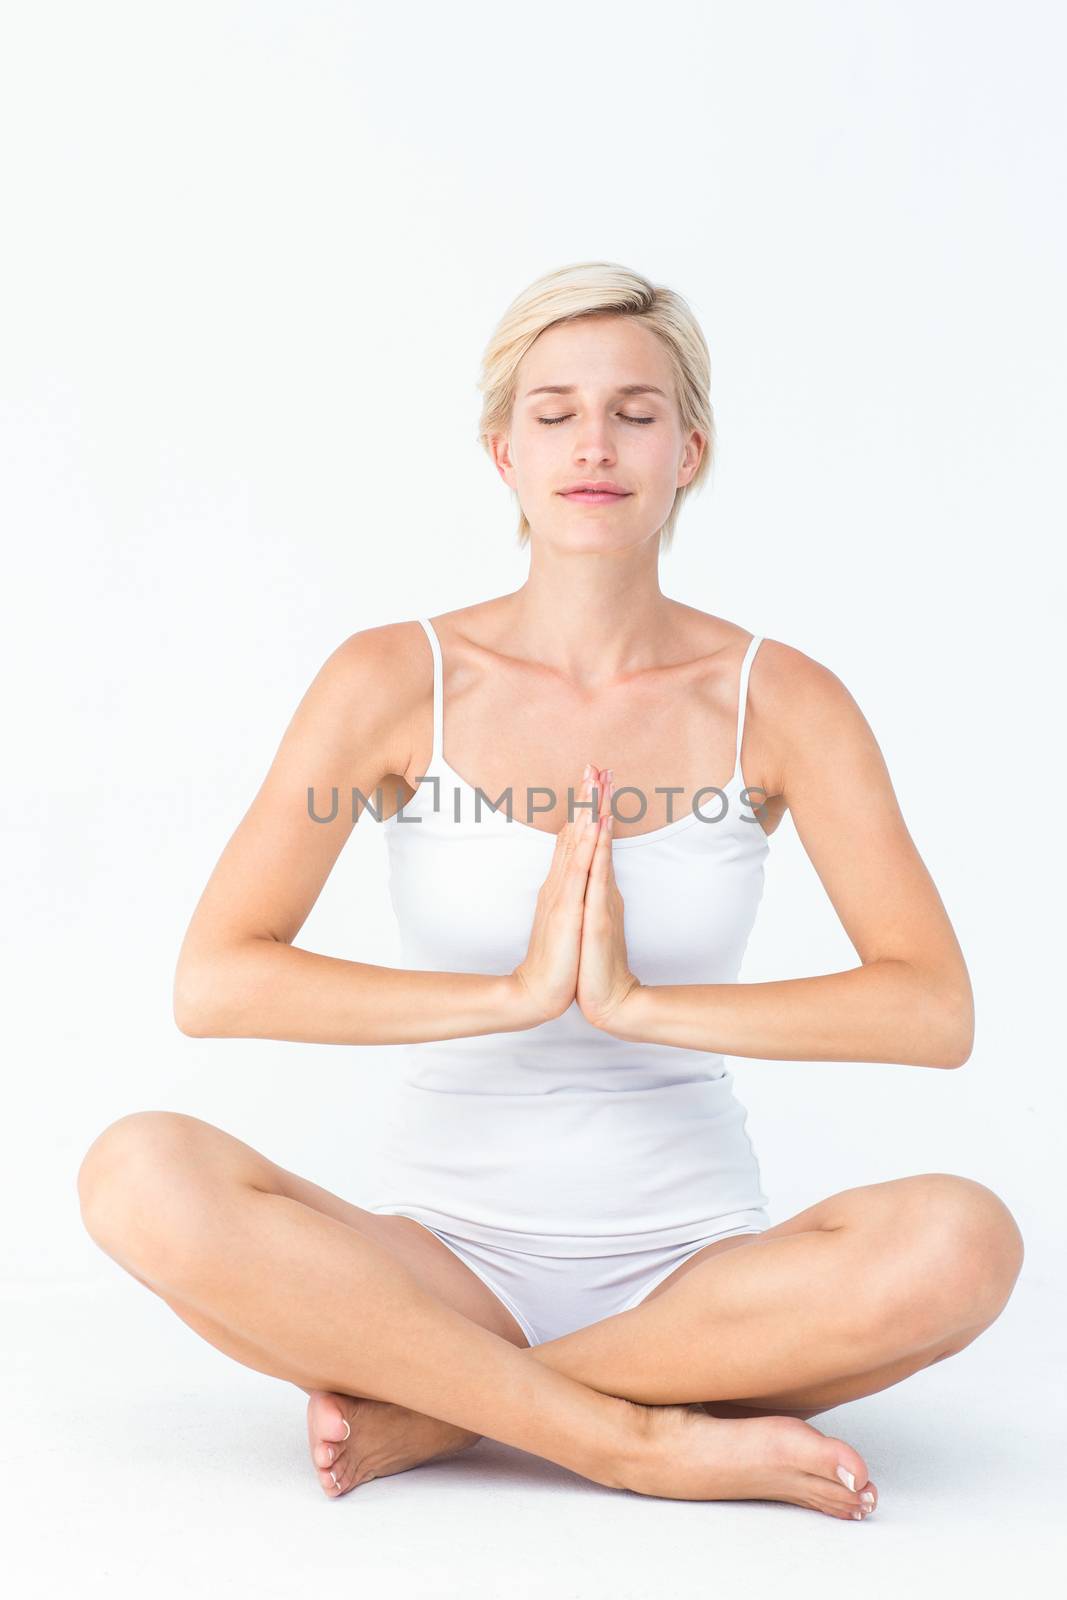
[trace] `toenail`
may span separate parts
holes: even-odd
[[[331,1470],[330,1475],[332,1480],[335,1488],[339,1488],[339,1484],[335,1474]]]
[[[332,1445],[328,1445],[329,1463],[331,1466],[335,1458],[335,1452]]]
[[[840,1481],[851,1491],[855,1492],[855,1484],[854,1475],[843,1467],[842,1465],[837,1466],[837,1475]]]
[[[346,1441],[350,1436],[351,1430],[350,1425],[346,1418],[344,1423],[346,1431],[344,1437]]]
[[[866,1491],[861,1494],[861,1501],[865,1503],[873,1506],[874,1502],[874,1495],[867,1491]]]
[[[852,1518],[855,1520],[863,1520],[863,1515],[860,1511],[856,1511],[852,1513]]]

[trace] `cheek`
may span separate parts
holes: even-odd
[[[549,428],[532,435],[525,435],[514,441],[512,455],[518,483],[533,497],[550,494],[551,488],[565,472],[568,458],[566,448]]]
[[[550,429],[532,428],[528,426],[519,426],[511,437],[511,457],[517,474],[521,477],[533,477],[542,469],[545,463],[551,461],[554,455]]]
[[[666,429],[649,429],[645,431],[655,437],[649,437],[645,443],[644,456],[651,476],[673,479],[677,469],[680,456],[680,442]]]

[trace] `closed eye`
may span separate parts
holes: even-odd
[[[619,414],[621,419],[640,424],[648,424],[655,421],[655,417],[634,417],[627,414]],[[544,417],[537,417],[538,422],[547,425],[553,425],[568,420],[571,413],[563,416],[550,418]]]

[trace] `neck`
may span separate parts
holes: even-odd
[[[561,673],[571,681],[590,688],[623,675],[660,664],[671,657],[676,604],[663,594],[658,581],[658,537],[635,549],[614,553],[565,551],[533,541],[529,574],[525,584],[508,597],[507,626],[512,646]]]

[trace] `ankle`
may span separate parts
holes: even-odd
[[[619,1408],[614,1421],[614,1433],[603,1463],[605,1475],[600,1476],[599,1481],[615,1488],[630,1489],[639,1475],[641,1467],[647,1462],[653,1449],[652,1432],[654,1408],[622,1398],[613,1398],[613,1404]]]

